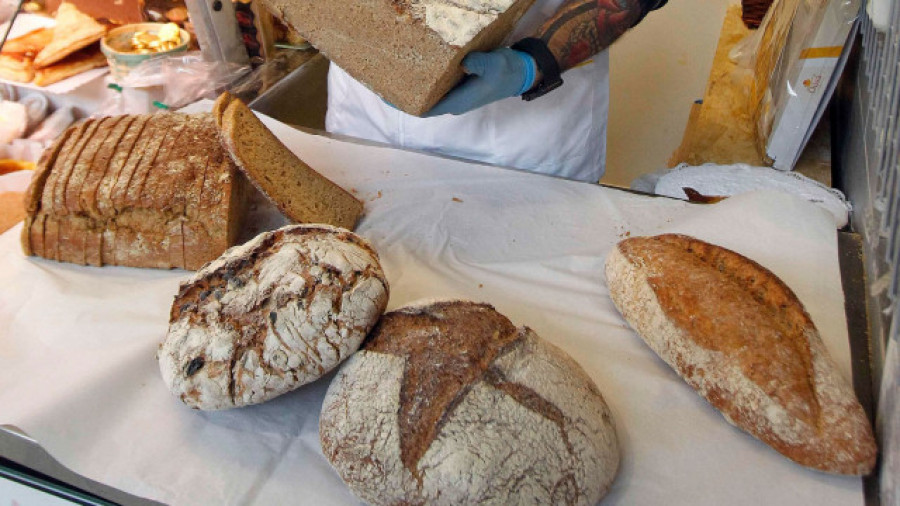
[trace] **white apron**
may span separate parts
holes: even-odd
[[[328,108],[325,127],[328,131],[413,149],[419,149],[498,165],[597,183],[605,169],[606,128],[609,90],[608,53],[604,51],[589,63],[565,72],[562,87],[529,103],[515,97],[502,100],[459,116],[448,115],[424,119],[406,114],[385,104],[379,97],[335,65],[331,65],[328,80]],[[519,23],[508,41],[514,41],[533,34],[544,21],[553,15],[563,0],[537,0]]]

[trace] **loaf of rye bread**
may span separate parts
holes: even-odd
[[[326,56],[391,104],[409,114],[420,115],[431,109],[463,76],[461,61],[469,52],[492,50],[499,46],[535,0],[482,0],[478,2],[451,0],[263,0],[271,11],[307,39]]]
[[[230,249],[182,284],[172,306],[169,329],[165,341],[160,345],[158,357],[162,377],[171,391],[190,407],[206,410],[215,410],[261,403],[321,377],[355,352],[384,310],[388,300],[389,288],[375,251],[367,242],[349,231],[322,225],[293,225],[262,234],[243,245]]]
[[[320,438],[325,456],[354,493],[368,503],[381,505],[418,504],[595,504],[606,494],[617,472],[620,459],[613,417],[596,386],[574,360],[526,327],[518,328],[491,306],[467,301],[443,301],[404,307],[383,316],[360,350],[346,362],[327,390],[320,418]]]
[[[234,164],[219,142],[217,129],[211,114],[162,113],[154,115],[108,117],[83,121],[67,129],[42,156],[25,198],[26,219],[22,234],[22,245],[26,254],[85,265],[115,265],[140,267],[196,269],[218,256],[235,242],[243,214],[244,190]]]
[[[865,414],[847,381],[839,374],[807,312],[795,295],[778,277],[760,265],[732,251],[686,236],[634,237],[620,242],[606,260],[606,277],[613,302],[633,328],[657,354],[731,422],[799,464],[830,473],[860,475],[870,473],[875,463],[877,450],[873,434]]]

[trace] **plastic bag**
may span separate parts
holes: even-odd
[[[30,131],[39,124],[47,117],[50,106],[48,98],[44,95],[39,93],[35,93],[26,96],[20,99],[19,103],[25,106],[27,115],[27,130]]]
[[[7,144],[22,137],[25,133],[28,123],[28,116],[26,107],[20,103],[8,101],[2,101],[0,104],[0,144]]]
[[[44,150],[50,143],[48,142],[41,142],[28,139],[15,139],[6,146],[6,157],[11,159],[18,160],[28,161],[36,163],[40,158]]]
[[[28,138],[30,140],[44,143],[52,141],[58,137],[67,128],[75,121],[73,110],[71,107],[61,107],[48,116],[31,134]]]
[[[148,90],[143,98],[151,103],[160,102],[169,108],[178,108],[194,102],[204,97],[213,98],[225,87],[250,70],[249,66],[223,62],[204,60],[200,52],[191,52],[160,58],[150,59],[133,68],[122,80],[121,85],[126,96],[140,89],[158,88],[162,91],[156,94]]]

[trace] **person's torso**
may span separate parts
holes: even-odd
[[[564,86],[529,103],[518,97],[508,98],[459,116],[443,116],[424,119],[408,115],[387,105],[375,94],[333,64],[329,73],[329,100],[326,127],[330,131],[413,149],[419,149],[499,165],[597,183],[604,170],[606,121],[608,106],[608,55],[605,51],[595,57],[592,62],[570,70],[563,74]],[[509,38],[509,42],[531,35],[556,11],[564,0],[537,0],[519,22]]]

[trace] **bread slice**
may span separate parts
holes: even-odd
[[[848,382],[840,376],[807,312],[794,294],[778,277],[760,265],[732,251],[683,235],[663,235],[654,237],[636,237],[620,242],[606,260],[606,276],[611,298],[626,320],[655,352],[733,424],[745,430],[795,462],[825,472],[852,475],[867,475],[874,467],[877,450],[871,427]]]
[[[65,135],[65,140],[55,161],[52,165],[52,169],[47,179],[42,192],[40,207],[46,210],[55,209],[54,201],[57,190],[56,187],[60,184],[64,174],[74,163],[70,161],[74,155],[83,135],[84,135],[89,123],[86,121],[81,121],[70,127]]]
[[[42,68],[54,64],[69,55],[87,46],[100,40],[106,31],[105,26],[99,23],[91,17],[81,13],[72,3],[64,2],[58,9],[55,17],[56,21],[53,31],[53,38],[35,57],[34,63],[37,68]]]
[[[90,173],[94,171],[94,161],[109,136],[114,134],[116,125],[126,116],[113,116],[100,119],[94,134],[86,144],[73,169],[67,185],[64,197],[64,206],[69,213],[83,212],[81,194],[84,183],[90,177]]]
[[[59,215],[67,214],[70,211],[66,205],[66,197],[69,185],[75,172],[81,162],[85,149],[94,137],[100,124],[103,119],[88,119],[83,133],[76,144],[73,146],[68,158],[60,164],[59,170],[61,170],[59,177],[53,190],[52,210]]]
[[[488,51],[497,48],[532,4],[532,0],[475,1],[445,0],[330,0],[264,0],[271,11],[308,40],[327,57],[388,102],[409,114],[420,115],[431,109],[463,76],[461,60],[471,51]]]
[[[142,139],[142,133],[150,117],[149,115],[141,115],[135,117],[122,138],[114,147],[115,151],[109,160],[109,166],[103,177],[97,190],[95,199],[98,212],[105,218],[111,218],[115,216],[116,212],[113,195],[118,181],[122,173],[133,153],[138,150],[137,145]]]
[[[75,130],[70,128],[63,132],[42,154],[38,162],[34,175],[24,196],[24,210],[26,215],[21,237],[21,241],[25,255],[42,254],[43,250],[43,220],[35,223],[34,216],[40,207],[45,187],[51,174],[51,169],[55,163],[64,145]]]
[[[263,124],[243,102],[225,93],[215,103],[213,115],[220,129],[222,143],[238,167],[247,175],[249,180],[267,196],[288,218],[301,223],[322,223],[353,230],[363,208],[363,204],[348,192],[314,170],[296,156]]]
[[[101,183],[105,180],[110,169],[110,161],[116,151],[119,147],[120,143],[137,116],[124,116],[115,126],[101,146],[95,156],[90,169],[85,178],[80,195],[80,208],[93,216],[101,216],[97,196]]]

